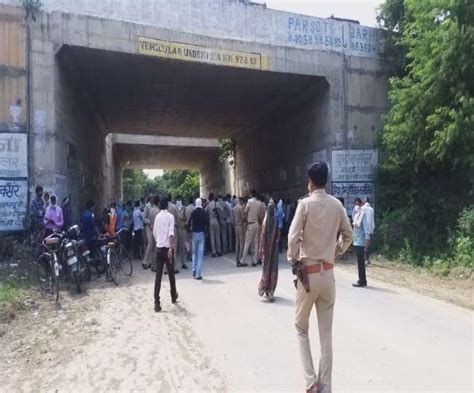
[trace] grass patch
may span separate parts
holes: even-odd
[[[16,317],[19,312],[27,309],[31,303],[32,291],[27,284],[10,279],[0,281],[0,323],[9,323]]]

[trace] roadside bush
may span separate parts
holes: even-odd
[[[473,205],[463,210],[459,217],[457,230],[450,240],[452,247],[451,265],[455,266],[461,266],[473,269],[474,265],[474,205]]]

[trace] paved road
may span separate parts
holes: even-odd
[[[186,392],[191,391],[262,391],[283,392],[304,391],[302,373],[293,325],[294,305],[294,291],[291,273],[286,263],[282,263],[275,304],[263,302],[257,294],[260,268],[236,268],[229,257],[214,259],[206,258],[203,282],[193,280],[189,270],[178,275],[179,304],[173,306],[166,294],[169,288],[166,280],[163,289],[163,313],[153,313],[153,274],[140,268],[140,262],[136,260],[134,276],[117,287],[98,278],[90,284],[85,294],[80,296],[61,293],[61,307],[49,301],[40,302],[38,309],[28,312],[12,323],[4,334],[0,335],[0,391],[57,391],[61,392],[120,391]],[[471,312],[400,289],[373,282],[367,290],[351,288],[352,277],[341,271],[336,271],[337,297],[334,330],[334,392],[473,392],[473,321]],[[318,345],[316,320],[314,314],[311,323],[312,344],[316,355]]]
[[[413,391],[436,392],[473,391],[473,316],[471,312],[400,289],[373,282],[368,289],[354,289],[351,285],[354,278],[341,271],[336,271],[337,297],[334,328],[334,391],[364,392]],[[201,283],[190,280],[182,274],[178,283],[183,301],[194,316],[194,325],[200,338],[207,347],[213,361],[227,375],[230,390],[303,391],[302,376],[293,325],[294,295],[291,272],[283,262],[274,304],[262,302],[256,293],[261,269],[253,268],[238,269],[233,266],[231,258],[206,259],[205,280]],[[313,355],[317,354],[318,342],[316,316],[311,321]]]

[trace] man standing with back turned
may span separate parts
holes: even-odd
[[[166,265],[168,272],[170,284],[171,298],[173,305],[178,300],[178,293],[176,289],[175,272],[173,261],[175,229],[175,224],[174,217],[168,210],[168,200],[164,198],[160,200],[159,205],[160,211],[155,218],[153,229],[153,233],[156,243],[156,270],[154,294],[155,305],[154,309],[156,313],[161,311],[160,293],[162,277],[163,273],[164,265]]]
[[[314,393],[332,393],[332,326],[335,297],[334,264],[335,256],[344,253],[352,242],[352,230],[344,208],[340,201],[324,192],[328,176],[328,165],[324,162],[316,162],[308,170],[308,188],[310,195],[301,200],[296,210],[288,235],[288,258],[294,267],[302,264],[298,268],[302,273],[298,275],[296,302],[296,317],[295,321],[307,392]],[[315,373],[308,335],[309,323],[309,317],[314,306],[316,306],[320,339],[321,355],[318,375]],[[335,241],[338,232],[340,232],[339,239]],[[307,272],[307,280],[305,280],[305,272]]]

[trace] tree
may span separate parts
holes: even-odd
[[[155,186],[159,193],[163,195],[171,194],[173,198],[180,196],[186,199],[199,196],[200,178],[199,172],[187,170],[172,170],[164,172],[163,176],[155,178]]]
[[[406,55],[391,79],[389,96],[392,106],[386,118],[381,140],[384,159],[377,176],[378,185],[379,207],[382,211],[381,232],[382,242],[386,251],[395,252],[409,248],[419,260],[426,255],[440,255],[447,252],[449,233],[453,231],[461,211],[473,204],[474,166],[474,2],[470,0],[387,0],[380,10],[379,21],[395,34],[394,43],[399,46]]]
[[[134,201],[146,196],[152,191],[153,187],[153,183],[145,174],[143,170],[131,169],[124,169],[122,177],[123,195],[123,201]]]

